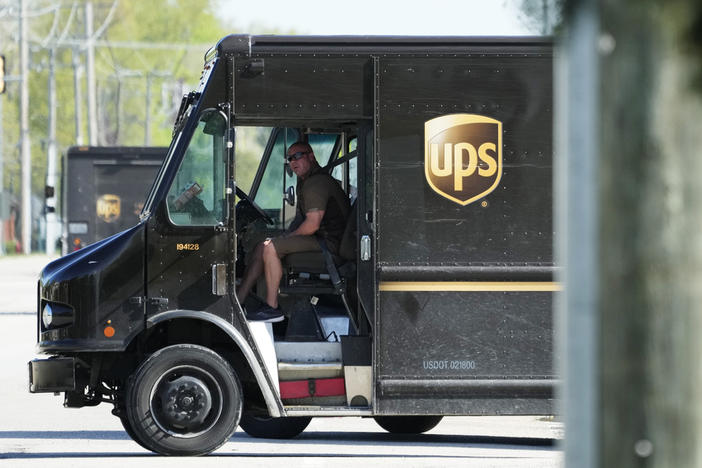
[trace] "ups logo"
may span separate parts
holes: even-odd
[[[438,194],[461,205],[466,205],[487,195],[498,186],[502,173],[502,122],[485,116],[470,114],[454,114],[435,118],[425,122],[425,175],[428,183]]]
[[[121,200],[119,196],[111,194],[104,194],[97,199],[97,216],[105,222],[107,223],[111,223],[119,219],[121,212]]]

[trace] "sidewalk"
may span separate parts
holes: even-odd
[[[58,257],[41,254],[0,256],[0,314],[36,314],[36,308],[37,282],[41,271],[46,264]]]

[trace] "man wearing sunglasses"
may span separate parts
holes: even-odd
[[[267,289],[265,305],[255,311],[247,313],[247,319],[253,321],[276,322],[284,320],[284,316],[278,304],[278,291],[283,272],[281,259],[286,255],[296,252],[321,251],[319,238],[323,238],[330,252],[337,253],[350,210],[349,200],[339,183],[319,166],[310,145],[299,140],[289,147],[286,154],[286,159],[292,170],[297,176],[297,219],[286,232],[280,236],[265,241],[257,246],[249,263],[237,292],[239,302],[243,302],[260,275],[264,275]]]

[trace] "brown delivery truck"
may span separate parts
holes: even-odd
[[[552,307],[555,290],[553,248],[552,43],[542,38],[387,37],[289,37],[234,35],[225,37],[207,53],[199,86],[183,98],[168,151],[135,226],[48,264],[39,279],[37,350],[48,357],[29,362],[31,392],[64,392],[66,406],[77,407],[108,403],[136,443],[164,455],[193,455],[211,452],[228,440],[237,426],[256,437],[295,437],[315,417],[373,417],[389,432],[419,433],[434,427],[444,416],[553,414],[556,379],[554,368]],[[288,229],[299,203],[295,177],[286,160],[286,149],[297,140],[309,143],[322,170],[334,177],[348,198],[350,210],[343,228],[344,251],[321,250],[285,256],[279,299],[285,319],[273,324],[246,319],[265,292],[259,283],[245,301],[235,291],[259,241]]]

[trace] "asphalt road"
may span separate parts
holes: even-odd
[[[36,283],[39,271],[50,258],[44,256],[0,257],[0,351],[3,374],[0,389],[0,467],[145,467],[251,466],[256,467],[376,467],[554,467],[563,465],[558,442],[563,433],[562,424],[549,418],[531,417],[447,417],[433,430],[418,436],[397,436],[386,433],[369,418],[316,418],[297,439],[285,441],[252,438],[238,430],[229,442],[211,455],[195,458],[170,458],[158,456],[144,450],[128,437],[117,418],[110,414],[111,406],[104,404],[92,408],[66,409],[62,407],[63,397],[50,394],[29,394],[27,388],[27,362],[35,357],[36,327]]]

